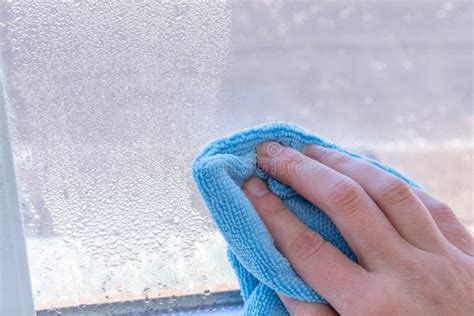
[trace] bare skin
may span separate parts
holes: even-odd
[[[363,160],[316,145],[308,145],[302,153],[274,142],[264,142],[257,147],[257,160],[260,167],[273,177],[290,186],[308,200],[323,209],[336,225],[358,258],[358,263],[354,263],[320,235],[307,227],[292,213],[278,197],[269,191],[264,182],[256,177],[249,178],[243,185],[244,191],[256,209],[272,236],[279,251],[288,259],[296,273],[311,287],[326,298],[330,305],[304,302],[280,295],[282,301],[291,315],[474,315],[474,242],[470,233],[460,222],[450,208],[423,191],[410,186],[395,176]]]

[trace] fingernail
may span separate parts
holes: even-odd
[[[264,195],[269,191],[266,185],[263,181],[256,177],[251,177],[251,178],[247,180],[244,184],[244,186],[249,193],[255,196],[259,197]]]
[[[265,142],[258,145],[256,151],[257,149],[257,156],[264,158],[276,156],[280,154],[283,148],[284,147],[280,144],[276,142]]]
[[[313,144],[309,145],[306,145],[303,150],[303,154],[312,157],[310,158],[318,159],[327,152],[330,150],[328,148],[319,145]]]

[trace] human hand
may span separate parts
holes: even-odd
[[[304,154],[274,142],[264,142],[257,147],[257,162],[269,175],[290,186],[309,201],[324,210],[338,228],[358,258],[358,264],[350,260],[334,246],[303,224],[259,178],[253,177],[244,183],[243,189],[271,234],[279,251],[288,259],[296,273],[312,288],[326,298],[330,305],[305,302],[279,295],[291,315],[335,315],[339,314],[366,315],[474,315],[474,243],[471,235],[459,221],[451,209],[425,192],[407,184],[402,180],[368,162],[322,146],[310,145],[305,148]]]

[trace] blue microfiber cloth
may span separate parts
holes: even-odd
[[[409,183],[415,185],[412,181],[404,177],[393,169],[373,160],[348,151],[319,137],[309,134],[293,124],[279,122],[266,124],[241,131],[229,137],[212,142],[193,160],[193,175],[197,185],[209,209],[215,223],[228,244],[228,257],[236,273],[244,302],[244,315],[289,315],[275,292],[305,301],[326,303],[325,299],[313,290],[295,273],[287,260],[276,248],[272,238],[253,206],[241,189],[243,182],[252,175],[256,175],[268,184],[270,190],[280,197],[287,206],[308,226],[321,234],[324,238],[332,243],[351,259],[356,260],[355,256],[332,221],[316,206],[309,202],[286,185],[269,176],[256,165],[256,146],[263,141],[276,141],[300,151],[308,144],[317,144],[342,151],[352,156],[367,160],[381,168],[394,174]]]

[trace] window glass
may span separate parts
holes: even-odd
[[[224,241],[217,232],[190,178],[190,162],[206,142],[244,127],[275,120],[293,121],[310,131],[388,163],[414,179],[453,207],[465,224],[474,229],[472,162],[472,85],[472,57],[473,39],[472,2],[466,1],[252,1],[65,1],[22,1],[1,3],[1,43],[11,137],[15,158],[36,308],[44,309],[141,300],[146,303],[163,297],[171,310],[177,298],[193,294],[208,295],[238,288],[226,258]]]
[[[3,55],[7,79],[11,128],[35,300],[37,309],[183,295],[236,289],[235,279],[227,262],[223,240],[216,232],[196,193],[191,190],[190,163],[200,144],[211,137],[217,94],[229,48],[230,9],[226,3],[176,2],[108,2],[88,1],[44,2],[29,1],[3,4],[4,32]]]

